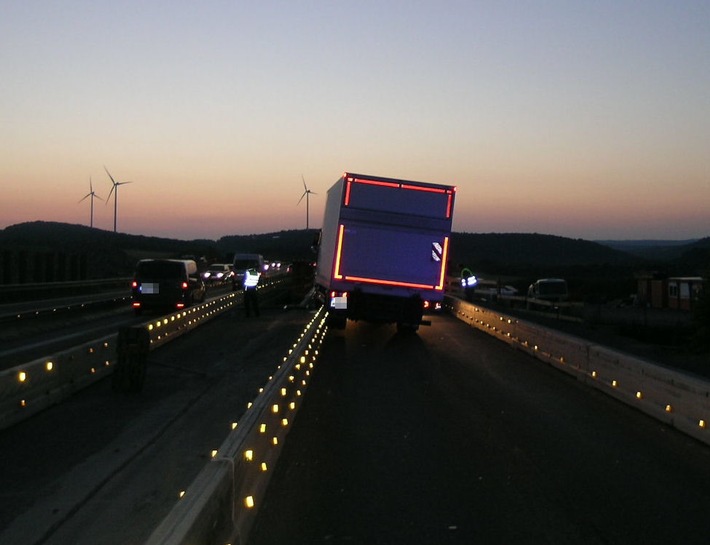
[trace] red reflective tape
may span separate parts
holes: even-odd
[[[381,186],[397,188],[400,187],[400,184],[392,182],[373,180],[366,180],[356,178],[352,181],[358,183],[369,185]]]
[[[345,195],[344,206],[349,206],[350,200],[350,192],[351,188],[352,180],[351,178],[348,178],[346,184],[346,190]]]
[[[334,266],[334,271],[333,275],[335,279],[343,279],[342,275],[340,272],[340,265],[344,234],[344,226],[342,223],[339,227],[338,241],[336,248],[336,258]]]
[[[447,191],[446,189],[429,187],[421,186],[416,186],[407,184],[403,184],[400,186],[404,189],[421,191],[439,193],[446,193]]]
[[[400,287],[405,287],[421,289],[439,289],[435,286],[424,284],[414,283],[395,281],[391,281],[371,278],[350,276],[346,276],[342,278],[347,281],[359,282]]]

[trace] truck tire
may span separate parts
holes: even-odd
[[[396,326],[397,328],[397,332],[403,334],[412,334],[418,331],[420,325],[416,324],[412,324],[397,322]]]
[[[347,317],[338,315],[329,314],[327,320],[329,326],[334,329],[342,330],[346,328],[347,322]]]

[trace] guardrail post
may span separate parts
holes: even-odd
[[[113,391],[130,392],[140,392],[144,385],[146,370],[146,362],[150,346],[150,338],[148,330],[142,326],[128,326],[119,328],[117,344],[117,362],[112,379],[112,387]]]

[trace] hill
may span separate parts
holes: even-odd
[[[191,256],[203,262],[229,262],[234,252],[261,253],[267,257],[291,261],[312,261],[315,257],[312,248],[318,230],[296,230],[239,236],[226,236],[216,240],[182,240],[111,232],[80,225],[38,221],[19,224],[0,230],[0,283],[8,283],[131,276],[137,259],[152,257],[173,258]],[[547,276],[586,277],[618,277],[633,278],[634,270],[663,268],[672,274],[697,275],[710,268],[710,238],[678,246],[678,257],[670,261],[653,261],[595,242],[543,234],[454,233],[451,239],[450,272],[455,275],[459,266],[466,266],[481,274],[520,277],[523,284],[531,278]]]
[[[595,241],[602,245],[634,255],[646,259],[657,261],[667,261],[679,258],[691,246],[699,242],[699,239],[679,240],[647,240],[603,240]]]
[[[636,265],[640,260],[627,253],[593,242],[580,239],[573,239],[550,235],[534,234],[504,234],[490,233],[486,234],[454,233],[452,237],[452,254],[457,260],[470,266],[488,268],[508,267],[515,269],[535,267],[553,269],[562,267],[596,265]]]

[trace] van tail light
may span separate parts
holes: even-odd
[[[188,282],[182,282],[181,286],[183,290],[187,290],[189,286]]]
[[[138,281],[134,280],[133,279],[131,286],[134,290],[135,289],[139,287],[139,285]]]

